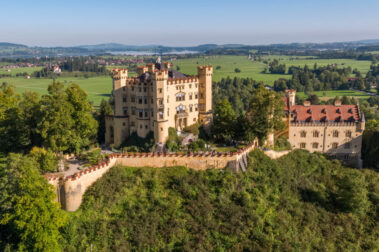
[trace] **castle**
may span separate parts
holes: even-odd
[[[202,124],[208,129],[212,121],[212,78],[213,70],[212,66],[198,66],[198,72],[197,76],[188,76],[180,72],[171,69],[171,64],[167,62],[161,63],[159,59],[156,64],[151,63],[146,66],[139,66],[137,70],[138,77],[128,77],[128,69],[112,69],[114,105],[114,115],[106,117],[106,127],[105,140],[107,144],[113,144],[117,147],[135,131],[139,137],[146,137],[149,132],[154,132],[155,143],[165,143],[168,137],[168,129],[171,127],[180,132],[186,127],[196,123]]]
[[[339,159],[344,163],[353,166],[360,167],[362,140],[362,135],[365,128],[365,121],[364,116],[358,105],[342,105],[340,101],[336,101],[334,105],[311,105],[309,101],[305,101],[303,105],[295,105],[296,90],[286,90],[284,98],[288,138],[292,148],[306,149],[312,152],[319,151],[317,152],[327,153],[333,157]]]

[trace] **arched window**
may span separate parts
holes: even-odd
[[[318,148],[318,144],[319,143],[316,142],[312,143],[312,147],[313,149],[317,149]]]
[[[186,109],[186,106],[182,105],[180,105],[177,107],[176,108],[177,113],[184,113]]]
[[[338,143],[332,143],[332,147],[333,149],[337,149],[338,147]]]
[[[349,129],[347,132],[346,130],[346,134],[345,132],[347,138],[351,138],[352,134],[352,133]]]
[[[339,137],[339,133],[336,129],[334,132],[333,130],[333,137]]]
[[[300,133],[300,137],[305,138],[306,136],[306,131],[301,131]]]
[[[319,131],[314,131],[313,133],[313,137],[318,138],[319,136]]]

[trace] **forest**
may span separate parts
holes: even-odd
[[[374,251],[379,249],[378,241],[379,237],[379,176],[376,172],[368,170],[359,170],[342,167],[338,161],[331,161],[322,154],[311,154],[305,151],[298,150],[277,160],[272,160],[257,150],[250,154],[249,165],[246,173],[234,174],[227,170],[194,171],[179,166],[165,169],[118,167],[114,168],[86,192],[84,201],[79,211],[71,215],[66,225],[61,228],[62,242],[65,251],[85,251],[92,245],[93,249],[107,251],[151,250],[178,251],[314,251]]]

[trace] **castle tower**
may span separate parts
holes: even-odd
[[[169,125],[166,111],[167,107],[166,100],[167,102],[167,90],[168,70],[164,68],[164,70],[153,73],[154,91],[155,95],[154,106],[155,115],[154,122],[154,138],[157,143],[165,143],[168,137],[168,131]]]
[[[199,89],[199,119],[200,123],[204,125],[206,129],[210,129],[210,126],[212,122],[212,83],[213,67],[211,66],[198,66]]]
[[[295,105],[296,90],[292,89],[286,89],[285,92],[285,94],[288,99],[289,105],[290,107]]]
[[[113,69],[111,70],[113,82],[113,90],[116,90],[126,85],[126,80],[128,77],[128,70],[126,69]]]

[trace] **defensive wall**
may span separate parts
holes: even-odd
[[[233,170],[234,172],[245,171],[247,166],[247,159],[248,153],[258,146],[258,142],[255,141],[234,153],[176,153],[172,154],[154,153],[123,153],[125,154],[118,153],[110,155],[107,161],[91,167],[82,170],[70,176],[65,177],[61,177],[57,174],[53,174],[45,175],[49,183],[54,186],[57,197],[57,201],[59,201],[63,209],[70,211],[76,211],[80,206],[83,195],[87,189],[107,172],[113,166],[118,165],[136,167],[151,167],[156,168],[178,166],[184,166],[195,170],[218,169],[228,168]]]

